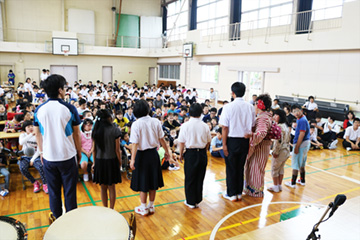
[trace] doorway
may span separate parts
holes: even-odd
[[[111,66],[103,66],[102,69],[102,82],[104,82],[106,84],[110,82],[113,83],[113,67]]]
[[[156,75],[156,69],[158,69],[154,67],[150,67],[149,70],[149,86],[153,86],[151,85],[156,84],[156,78],[157,80]]]
[[[246,90],[244,99],[247,101],[251,100],[252,96],[252,95],[256,94],[258,96],[263,93],[264,93],[264,72],[263,72],[241,71],[243,72],[239,72],[239,81],[244,83],[246,86]]]
[[[39,87],[40,81],[40,69],[36,69],[28,68],[26,69],[25,70],[25,79],[30,78],[33,83],[35,80]]]
[[[51,74],[57,74],[61,75],[65,78],[68,83],[68,85],[73,86],[76,80],[77,82],[78,78],[78,68],[77,66],[59,65],[52,65],[51,64],[50,69]]]

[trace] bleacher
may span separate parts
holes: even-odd
[[[328,116],[332,116],[335,120],[342,121],[344,121],[346,113],[349,111],[349,105],[345,104],[315,100],[316,104],[318,105],[319,113],[320,114],[322,118],[327,118]],[[301,105],[300,106],[304,105],[306,101],[309,101],[305,98],[291,97],[278,95],[274,96],[279,100],[279,104],[282,108],[285,103],[292,105],[295,104]]]

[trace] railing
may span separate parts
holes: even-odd
[[[243,39],[247,40],[248,44],[251,44],[253,38],[258,37],[264,37],[264,41],[267,43],[270,36],[277,35],[284,35],[284,41],[288,41],[290,35],[304,33],[308,34],[308,39],[311,40],[310,34],[315,31],[328,30],[326,29],[340,28],[342,25],[341,11],[342,5],[331,7],[320,9],[289,14],[266,18],[257,19],[257,20],[224,25],[205,29],[200,29],[201,33],[201,41],[209,43],[216,41],[216,42],[233,41]],[[187,36],[183,34],[179,34],[175,36],[171,35],[170,41],[183,41]]]
[[[119,36],[116,44],[113,36],[104,34],[89,34],[77,33],[77,37],[80,43],[87,46],[100,46],[109,47],[132,48],[162,48],[163,44],[163,37],[155,38],[134,37],[130,36]],[[8,42],[13,42],[20,43],[18,42],[35,43],[44,43],[51,44],[51,41],[53,32],[51,31],[36,30],[24,29],[13,29],[9,28],[3,29],[0,28],[0,32],[4,32],[4,37],[3,41]]]
[[[323,100],[336,103],[340,102],[343,103],[356,104],[356,105],[360,104],[360,101],[359,100],[353,101],[346,100],[342,100],[334,98],[329,98],[314,96],[314,98],[319,100]],[[297,97],[308,98],[308,96],[304,95],[303,95],[292,93],[292,96]]]

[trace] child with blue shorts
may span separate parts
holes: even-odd
[[[292,166],[293,170],[291,182],[285,182],[285,185],[294,189],[297,183],[305,187],[305,167],[307,158],[307,154],[310,146],[310,126],[307,119],[303,114],[302,108],[298,105],[294,105],[292,108],[292,112],[295,117],[297,117],[297,125],[295,130],[294,145],[292,156]],[[296,181],[299,169],[300,171],[300,180]]]

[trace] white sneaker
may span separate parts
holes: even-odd
[[[149,214],[149,209],[147,208],[143,208],[145,207],[137,206],[139,207],[135,207],[135,212],[141,215],[146,216]]]
[[[237,200],[240,201],[242,200],[242,194],[237,194]]]
[[[291,188],[294,188],[295,190],[296,186],[297,185],[293,185],[292,186],[291,181],[287,181],[289,182],[285,182],[285,185]]]
[[[155,207],[153,206],[149,207],[151,206],[148,206],[149,212],[149,214],[154,214],[155,212]]]
[[[296,183],[301,185],[304,186],[305,186],[305,182],[303,183],[302,184],[301,179],[298,179],[296,182]]]
[[[231,196],[232,197],[228,196],[228,195],[225,190],[222,194],[223,198],[227,199],[233,202],[237,201],[237,195]]]
[[[83,176],[83,180],[86,182],[89,181],[89,175],[88,174],[84,174]]]
[[[179,167],[173,166],[175,167],[169,167],[168,170],[170,170],[175,171],[180,169],[180,167]]]
[[[347,147],[346,149],[347,151],[351,151],[353,149],[351,147]]]
[[[270,186],[267,190],[272,192],[276,192],[276,193],[280,191],[278,186],[276,185],[272,185],[274,186]]]
[[[282,191],[282,185],[278,185],[279,189],[279,191]]]
[[[329,149],[332,149],[330,150],[335,149],[338,147],[336,146],[338,142],[337,138],[336,140],[335,140],[330,144]]]
[[[9,193],[10,192],[6,189],[2,189],[4,190],[0,191],[0,196],[4,197],[8,195]]]
[[[188,204],[186,200],[184,202],[185,205],[192,209],[196,208],[196,205],[192,205]]]

